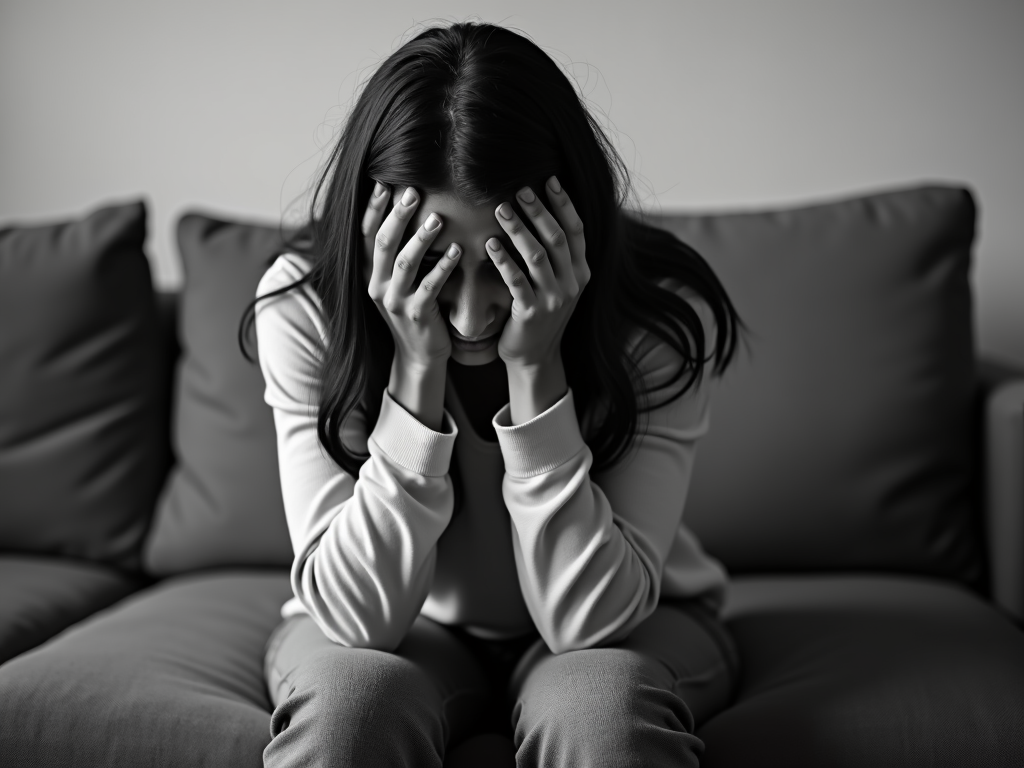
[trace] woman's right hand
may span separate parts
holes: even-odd
[[[436,299],[447,278],[457,265],[462,249],[454,242],[418,285],[414,285],[422,257],[443,227],[441,217],[433,213],[395,256],[408,223],[421,199],[412,186],[406,189],[403,200],[397,202],[385,219],[383,215],[392,191],[378,182],[369,202],[362,224],[365,252],[372,255],[372,270],[369,280],[368,293],[391,330],[395,345],[395,352],[404,365],[428,368],[445,365],[451,353],[451,341]]]

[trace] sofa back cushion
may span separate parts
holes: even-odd
[[[162,409],[165,381],[150,268],[143,248],[146,235],[146,210],[143,201],[104,206],[77,220],[0,228],[0,544],[2,550],[72,557],[134,570],[140,566],[141,547],[167,463],[167,426]]]
[[[973,387],[972,306],[968,278],[976,209],[967,189],[938,185],[887,192],[813,206],[761,212],[656,217],[655,221],[692,246],[712,264],[750,330],[749,347],[718,383],[713,398],[711,429],[700,445],[684,518],[706,548],[732,571],[885,570],[948,576],[976,585],[984,572],[973,489],[971,427]]]
[[[181,216],[176,231],[185,279],[178,305],[178,332],[181,352],[176,369],[172,442],[177,462],[161,497],[145,547],[145,568],[152,575],[162,576],[210,567],[245,565],[289,566],[293,557],[282,501],[272,412],[263,400],[264,383],[258,363],[249,363],[240,352],[237,334],[239,321],[247,304],[255,297],[258,283],[282,243],[277,226],[226,220],[196,211]],[[256,356],[255,334],[251,334],[248,350]]]

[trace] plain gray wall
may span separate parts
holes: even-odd
[[[183,210],[197,205],[228,214],[273,219],[295,215],[357,87],[379,61],[431,20],[484,20],[520,29],[566,67],[614,137],[637,181],[644,206],[666,210],[716,210],[807,202],[921,181],[967,182],[977,195],[981,213],[975,280],[980,348],[1024,363],[1024,1],[1001,0],[805,0],[672,0],[640,2],[452,0],[444,3],[293,0],[286,2],[197,2],[3,0],[0,17],[0,222],[29,222],[82,213],[100,203],[145,194],[151,210],[149,249],[158,286],[178,286],[181,278],[171,227]]]

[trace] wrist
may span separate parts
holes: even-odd
[[[418,378],[428,378],[446,375],[449,356],[427,360],[417,359],[406,356],[397,348],[393,356],[392,375],[398,370]]]
[[[439,364],[407,363],[397,353],[393,360],[388,388],[390,396],[425,426],[439,433],[443,425],[443,404],[447,370],[446,365]]]
[[[514,378],[522,383],[534,382],[545,377],[550,377],[553,372],[563,368],[560,354],[530,363],[506,363],[506,368],[510,381]]]
[[[552,359],[542,364],[523,366],[506,366],[509,380],[510,414],[513,426],[527,422],[549,409],[567,393],[567,382],[560,354],[556,359]]]

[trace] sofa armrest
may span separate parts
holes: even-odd
[[[1018,622],[1024,621],[1024,371],[1007,364],[986,360],[979,364],[978,373],[984,399],[984,449],[985,464],[984,485],[986,526],[991,578],[991,591],[993,602]]]

